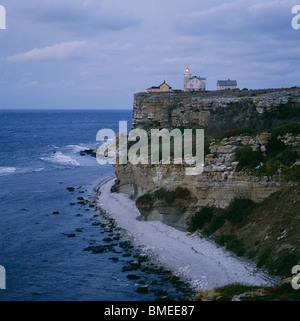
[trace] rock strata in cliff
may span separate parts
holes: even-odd
[[[162,164],[114,165],[116,181],[111,191],[128,194],[135,202],[140,214],[139,219],[143,221],[161,221],[178,229],[192,231],[213,239],[220,245],[240,256],[244,256],[256,262],[257,266],[266,268],[272,273],[282,276],[289,275],[292,266],[299,263],[299,235],[296,228],[299,222],[298,214],[300,171],[300,88],[269,90],[191,93],[135,94],[132,128],[142,128],[149,132],[153,128],[181,129],[190,128],[204,129],[206,137],[204,170],[201,175],[186,175],[186,165]],[[195,218],[200,220],[201,225],[191,228]]]
[[[247,127],[252,129],[256,132],[263,131],[272,127],[278,126],[286,121],[287,117],[291,120],[300,116],[300,88],[291,88],[289,89],[251,90],[235,91],[206,92],[184,93],[161,93],[157,94],[149,93],[137,93],[134,97],[134,102],[132,128],[139,128],[147,129],[156,128],[170,128],[177,127],[200,128],[205,129],[206,135],[217,135],[227,130],[242,127]]]
[[[242,146],[249,146],[254,151],[264,151],[271,135],[267,133],[262,133],[254,137],[241,136],[225,138],[220,141],[214,139],[209,146],[210,154],[206,155],[204,171],[201,175],[191,176],[185,175],[185,165],[140,165],[134,166],[130,164],[115,166],[115,171],[118,182],[118,191],[132,195],[137,201],[137,205],[144,220],[159,220],[184,230],[189,217],[201,208],[208,206],[226,208],[235,198],[248,198],[258,203],[280,189],[290,186],[296,186],[297,182],[287,181],[280,172],[270,176],[249,175],[248,171],[237,171],[236,150]],[[285,143],[293,145],[295,149],[299,152],[300,137],[289,136],[285,135],[282,139]]]
[[[204,170],[201,175],[189,176],[185,174],[185,165],[165,165],[161,164],[151,165],[114,165],[117,180],[113,190],[129,194],[137,200],[137,205],[144,220],[159,220],[178,228],[185,229],[190,216],[203,207],[210,206],[225,208],[236,198],[248,198],[258,203],[280,189],[298,184],[282,174],[283,166],[274,165],[270,159],[265,165],[258,161],[255,168],[243,170],[237,158],[239,151],[244,147],[255,153],[262,158],[266,156],[266,148],[271,138],[271,131],[276,125],[294,121],[297,126],[300,119],[300,89],[296,88],[267,90],[223,92],[150,94],[144,93],[135,94],[132,127],[148,130],[155,128],[204,128],[206,137],[210,137],[208,149],[206,153]],[[283,144],[289,146],[294,154],[299,152],[300,140],[299,134],[284,133],[275,138]],[[299,167],[299,160],[295,160],[290,166]],[[233,130],[232,135],[223,135],[228,130]],[[247,133],[237,135],[238,128]],[[179,188],[185,191],[181,196],[177,193]],[[256,175],[251,174],[255,169]],[[218,136],[222,138],[212,138]]]

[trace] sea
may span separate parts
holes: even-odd
[[[127,121],[130,129],[133,110],[31,110],[0,110],[0,266],[4,267],[5,273],[0,276],[0,301],[158,301],[169,300],[173,301],[189,300],[194,292],[173,274],[146,257],[127,240],[126,236],[117,229],[112,221],[103,216],[93,204],[94,188],[101,180],[115,175],[111,164],[100,165],[92,155],[82,152],[99,146],[96,137],[98,131],[105,128],[118,132],[119,121]]]

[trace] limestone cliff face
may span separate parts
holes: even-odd
[[[137,205],[142,215],[143,219],[150,220],[160,220],[166,223],[182,229],[185,229],[190,216],[200,209],[206,206],[214,206],[224,208],[228,206],[230,202],[237,198],[249,198],[258,203],[278,190],[286,187],[295,185],[295,183],[286,181],[283,176],[279,173],[270,177],[265,176],[259,177],[250,175],[246,172],[236,170],[238,162],[235,161],[235,149],[241,144],[253,146],[253,149],[262,148],[266,142],[268,134],[260,134],[255,139],[240,136],[228,139],[225,139],[218,143],[212,143],[210,149],[214,154],[206,154],[204,172],[200,175],[190,176],[185,174],[185,165],[140,165],[134,166],[130,164],[115,166],[115,171],[118,182],[117,186],[120,192],[129,194],[138,200]],[[178,188],[182,188],[182,194],[178,193]],[[297,141],[300,146],[300,136]],[[169,193],[174,193],[173,197]]]
[[[135,94],[134,101],[132,127],[148,129],[153,128],[166,128],[179,127],[200,128],[205,129],[206,135],[217,135],[229,129],[243,127],[250,127],[257,131],[263,131],[268,127],[276,126],[284,122],[287,108],[290,112],[290,116],[292,119],[295,108],[299,107],[300,99],[300,88],[292,88],[290,89],[281,89],[266,90],[205,92],[185,93],[162,93],[158,94],[140,93]]]
[[[242,146],[250,146],[253,151],[265,152],[265,146],[270,138],[270,134],[266,132],[260,133],[261,129],[267,127],[274,127],[289,120],[299,120],[300,94],[300,88],[281,90],[223,92],[205,93],[149,94],[135,94],[132,127],[145,129],[182,127],[195,128],[204,128],[206,135],[215,136],[229,129],[241,127],[250,127],[256,134],[249,136],[238,136],[226,138],[219,140],[214,139],[210,141],[209,151],[205,158],[205,166],[202,175],[190,176],[185,174],[185,165],[119,165],[115,165],[116,182],[115,189],[128,194],[135,198],[143,219],[160,220],[181,229],[185,229],[190,216],[200,209],[206,206],[227,207],[234,198],[249,198],[254,201],[259,202],[280,189],[287,186],[293,186],[293,182],[286,181],[280,172],[270,177],[250,175],[247,171],[237,171],[236,149]],[[285,144],[289,144],[299,151],[300,137],[287,135],[281,139]]]

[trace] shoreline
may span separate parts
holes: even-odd
[[[107,216],[115,221],[116,226],[122,230],[130,239],[134,247],[142,251],[153,261],[172,272],[176,276],[191,286],[191,288],[197,291],[202,290],[211,290],[214,288],[230,284],[239,283],[247,285],[264,286],[273,286],[278,283],[275,278],[258,269],[255,264],[244,259],[238,258],[232,254],[208,239],[202,238],[195,234],[188,233],[167,225],[159,221],[143,221],[137,219],[140,215],[134,201],[130,199],[129,195],[118,193],[111,193],[110,189],[114,182],[115,178],[110,177],[102,180],[94,187],[95,193],[94,200],[97,207],[101,209]]]

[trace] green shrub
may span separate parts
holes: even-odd
[[[276,158],[281,161],[282,164],[286,166],[290,166],[293,165],[300,156],[299,153],[293,152],[291,146],[288,146],[285,150],[276,155]]]
[[[282,141],[277,139],[277,137],[273,136],[272,135],[269,141],[266,146],[266,154],[269,156],[274,156],[281,152],[283,152],[288,146],[283,143]]]
[[[226,247],[226,249],[233,252],[239,256],[243,256],[246,252],[246,251],[242,243],[236,236],[231,234],[226,234],[228,235],[223,235],[217,236],[215,240],[217,244],[221,245]]]
[[[118,189],[116,184],[112,185],[114,186],[111,186],[110,192],[113,193],[119,192],[118,191]]]
[[[253,168],[260,164],[263,160],[263,156],[262,152],[258,151],[253,151],[251,147],[247,146],[244,146],[236,151],[236,157],[238,162],[237,170],[240,170],[244,168]]]
[[[202,229],[205,224],[211,222],[212,218],[214,214],[214,208],[208,207],[204,207],[199,211],[195,213],[190,222],[189,231],[192,232],[196,231],[198,229]]]
[[[138,208],[142,207],[151,208],[153,204],[153,198],[152,193],[145,193],[145,194],[137,198],[136,205]]]
[[[213,234],[215,232],[225,224],[226,220],[223,214],[219,213],[218,213],[214,215],[210,224],[205,231],[207,235]]]
[[[226,243],[226,249],[233,252],[238,256],[242,256],[244,255],[246,251],[243,246],[241,242],[241,241],[236,238],[230,241],[231,242]]]
[[[278,171],[281,165],[281,162],[275,158],[271,158],[273,159],[269,159],[264,165],[259,168],[257,173],[260,175],[269,176],[275,175]]]
[[[270,121],[279,119],[284,120],[290,119],[294,117],[299,117],[300,113],[300,103],[290,101],[285,104],[280,104],[274,111],[274,109],[268,112],[267,110],[262,114],[262,118],[265,120],[270,120]]]
[[[300,166],[295,166],[291,168],[284,168],[283,170],[283,174],[285,178],[289,181],[300,182]]]
[[[213,207],[208,207],[208,206],[203,208],[194,215],[191,219],[189,224],[188,229],[191,233],[199,229],[203,231],[205,235],[210,235],[216,231],[221,227],[223,226],[226,220],[223,214],[222,213],[222,209],[220,209]]]
[[[274,139],[267,147],[267,156],[264,161],[265,163],[258,169],[257,174],[262,175],[271,176],[277,173],[279,168],[283,166],[288,179],[293,179],[293,174],[297,174],[297,170],[293,170],[288,168],[295,163],[300,156],[298,152],[293,152],[291,146],[285,146],[280,140]],[[297,182],[297,177],[296,180]]]
[[[190,191],[185,188],[179,187],[178,187],[174,190],[167,190],[163,188],[156,190],[152,193],[153,199],[153,200],[157,199],[161,199],[166,201],[169,204],[173,203],[176,199],[185,199],[190,197]]]
[[[210,147],[209,149],[210,145],[209,138],[205,136],[204,139],[204,156],[205,156],[209,154],[210,154]]]
[[[265,265],[267,265],[267,261],[271,254],[272,250],[272,249],[273,248],[269,247],[265,249],[263,253],[262,253],[258,259],[257,267],[260,268],[264,266]]]
[[[233,284],[229,284],[215,289],[217,293],[220,293],[220,299],[217,300],[220,301],[231,301],[234,296],[247,292],[254,291],[260,288],[261,287],[255,286],[246,285],[244,284],[235,283]]]
[[[142,207],[150,209],[153,205],[156,200],[165,200],[168,204],[172,204],[175,200],[180,199],[189,199],[190,197],[190,192],[189,190],[185,188],[178,187],[174,190],[167,190],[163,188],[155,190],[156,191],[146,193],[138,198],[136,202],[137,207]]]
[[[215,240],[217,244],[222,245],[220,246],[225,246],[226,243],[234,239],[237,236],[235,236],[231,234],[225,234],[227,235],[222,234],[220,235],[218,235]]]
[[[277,275],[286,276],[290,276],[291,272],[291,268],[297,264],[298,263],[298,259],[295,254],[289,253],[284,255],[283,255],[272,264],[272,268]]]
[[[300,134],[300,124],[296,122],[290,122],[290,123],[274,128],[271,132],[272,137],[276,137],[277,138],[278,136],[282,136],[288,133],[294,134],[296,135]]]
[[[237,225],[241,223],[253,210],[256,206],[256,203],[249,199],[239,198],[235,198],[224,211],[225,218],[233,225]]]
[[[275,301],[300,301],[300,291],[295,291],[289,283],[284,283],[274,287],[263,287],[264,291],[264,295],[256,294],[257,290],[263,288],[260,286],[250,286],[242,284],[234,283],[236,284],[231,284],[216,288],[215,291],[221,295],[215,301],[232,301],[232,298],[237,295],[248,292],[252,292],[253,295],[246,297],[241,297],[241,301],[264,301],[268,302]]]
[[[236,128],[238,129],[234,129],[226,131],[220,138],[220,139],[232,137],[241,135],[248,136],[252,134],[254,132],[249,128]]]

